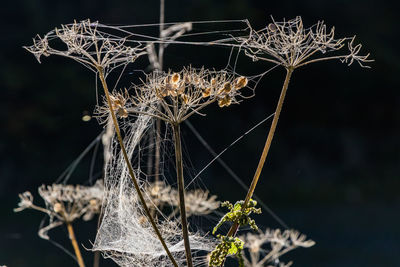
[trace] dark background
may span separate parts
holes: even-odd
[[[296,266],[400,266],[400,232],[399,121],[400,117],[399,96],[398,9],[394,1],[214,1],[166,1],[166,21],[239,19],[248,18],[255,28],[264,27],[270,20],[270,14],[277,20],[302,15],[305,25],[310,25],[323,18],[328,25],[335,25],[338,36],[349,36],[356,34],[365,52],[370,52],[375,60],[371,69],[363,69],[355,64],[349,67],[339,62],[325,62],[302,68],[294,73],[273,144],[256,193],[290,226],[306,234],[318,243],[313,247],[289,253],[285,260],[293,260]],[[31,37],[38,33],[43,34],[60,24],[88,18],[107,24],[137,24],[158,22],[158,1],[19,1],[3,1],[0,13],[1,24],[0,75],[1,96],[0,166],[0,263],[9,266],[74,266],[74,261],[59,249],[38,237],[37,232],[42,215],[30,210],[15,214],[12,210],[18,203],[17,194],[26,190],[34,191],[36,203],[41,203],[35,189],[43,183],[52,183],[69,164],[91,142],[101,129],[95,120],[86,123],[81,120],[83,110],[93,111],[95,102],[94,75],[77,64],[62,58],[51,57],[39,65],[32,56],[20,47],[31,44]],[[216,151],[220,151],[248,129],[274,111],[284,76],[284,70],[278,68],[265,77],[256,90],[257,96],[238,105],[222,111],[214,107],[207,109],[208,117],[194,117],[190,120]],[[249,185],[264,143],[269,122],[256,129],[226,153],[223,158]],[[221,199],[236,200],[244,197],[245,192],[218,164],[214,164],[202,176],[203,183]],[[182,58],[179,49],[171,48],[165,60],[166,67],[178,68],[182,63],[191,62],[196,66],[226,63],[227,50],[214,49],[193,53],[193,58]],[[195,170],[199,170],[212,158],[184,126],[184,138]],[[86,247],[90,247],[89,239],[93,240],[95,223],[78,224],[77,236]],[[78,183],[86,182],[88,178],[88,167],[85,161],[77,170],[71,182]],[[256,221],[264,227],[281,227],[268,213],[264,212]],[[242,60],[241,67],[255,73],[268,67],[260,63],[254,64],[249,60]],[[62,229],[57,229],[54,238],[69,249],[70,245]],[[88,251],[84,253],[89,266],[92,256]],[[109,260],[102,262],[101,266],[114,266]]]

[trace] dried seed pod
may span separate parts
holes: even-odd
[[[230,105],[232,101],[230,97],[228,96],[230,95],[228,95],[224,96],[225,97],[219,99],[218,102],[219,107],[222,107],[220,108],[227,106],[229,106]]]
[[[226,93],[226,94],[230,92],[232,90],[232,86],[230,82],[226,82],[222,85],[224,86],[220,89],[219,93]]]
[[[188,103],[188,96],[185,94],[181,94],[180,96],[182,100],[183,103],[186,104]]]
[[[241,89],[247,86],[248,80],[246,77],[241,76],[241,77],[236,78],[234,84],[234,88],[237,90]]]
[[[179,73],[175,73],[171,76],[170,81],[172,84],[178,84],[180,80],[180,77]]]
[[[202,90],[202,94],[203,98],[209,97],[211,93],[211,88],[209,87],[207,88],[203,88]]]

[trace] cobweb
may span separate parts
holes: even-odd
[[[104,179],[105,187],[105,196],[103,202],[103,217],[92,250],[102,251],[105,256],[112,259],[121,266],[168,266],[172,265],[151,225],[147,220],[145,213],[138,198],[118,143],[114,135],[111,140],[109,149],[111,156],[106,158]],[[185,260],[184,247],[179,224],[172,218],[164,218],[158,220],[158,226],[171,252],[178,263],[183,264]],[[125,123],[124,127],[125,133],[124,142],[129,157],[134,160],[138,152],[140,141],[152,123],[150,117],[146,115],[139,115],[134,121]],[[212,250],[213,242],[211,238],[204,237],[199,234],[191,234],[190,239],[192,250]],[[147,200],[151,201],[149,194],[146,190],[147,178],[141,170],[140,162],[135,160],[135,175]]]

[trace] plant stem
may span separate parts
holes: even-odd
[[[165,14],[165,0],[160,0],[160,17],[159,34],[160,40],[163,41],[164,39],[164,37],[162,35],[162,31],[164,30]],[[162,71],[163,69],[163,64],[164,48],[164,44],[162,41],[159,45],[158,62],[159,60],[159,70]]]
[[[245,209],[253,194],[258,181],[270,148],[274,135],[279,118],[281,112],[285,97],[288,87],[291,76],[293,72],[293,69],[289,68],[287,71],[285,79],[275,113],[267,138],[263,151],[261,156],[254,176],[251,184],[247,193],[242,209]],[[237,223],[234,223],[230,229],[227,235],[230,236],[235,236],[239,226]]]
[[[160,159],[160,145],[161,124],[161,120],[157,118],[156,121],[156,136],[155,157],[155,181],[159,181]],[[165,0],[160,0],[160,14],[159,37],[161,41],[165,40],[162,34],[162,33],[164,29],[165,15]],[[162,71],[163,69],[164,45],[162,41],[159,45],[158,59],[159,67],[159,71]]]
[[[156,121],[156,137],[155,162],[155,168],[154,173],[155,177],[155,181],[159,181],[160,165],[160,155],[161,137],[160,139],[161,131],[161,120],[157,118]]]
[[[73,228],[71,223],[69,222],[67,222],[66,225],[68,230],[69,236],[70,239],[74,250],[78,263],[80,267],[85,267],[85,265],[80,251],[78,243],[77,243]]]
[[[118,140],[126,163],[128,168],[129,173],[138,195],[142,205],[148,218],[162,245],[168,256],[175,267],[178,267],[177,263],[169,250],[160,232],[152,216],[140,189],[135,177],[134,172],[127,153],[125,148],[119,127],[112,105],[110,97],[107,83],[106,83],[103,70],[99,67],[99,77],[101,81],[106,97],[115,129]]]
[[[183,172],[182,151],[181,145],[180,128],[180,123],[176,123],[172,124],[173,128],[174,141],[175,149],[176,164],[177,180],[178,185],[179,203],[180,212],[183,236],[186,255],[187,263],[187,267],[193,267],[191,251],[190,247],[188,230],[186,213],[185,204],[184,189],[185,191],[184,182]]]

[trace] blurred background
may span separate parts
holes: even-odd
[[[270,23],[270,14],[277,20],[288,19],[301,15],[306,26],[323,19],[329,26],[335,26],[338,37],[357,35],[357,39],[375,60],[370,69],[362,69],[356,64],[349,67],[339,62],[324,62],[299,69],[294,73],[272,146],[256,194],[291,228],[297,229],[317,242],[313,248],[296,250],[284,257],[285,261],[294,260],[294,266],[400,266],[400,161],[400,108],[399,79],[400,67],[398,13],[399,7],[396,1],[361,0],[349,1],[257,1],[253,0],[213,1],[180,1],[166,0],[166,22],[179,21],[249,19],[254,28],[259,29]],[[12,213],[18,202],[18,193],[28,190],[34,193],[36,203],[42,203],[37,191],[38,185],[52,183],[102,130],[96,120],[82,121],[84,112],[92,113],[96,102],[94,74],[68,59],[54,57],[46,58],[40,66],[33,56],[21,48],[30,45],[35,34],[43,34],[61,24],[88,18],[107,24],[134,24],[157,23],[159,19],[159,1],[42,1],[18,0],[4,2],[0,11],[1,28],[0,71],[0,130],[0,265],[15,266],[74,266],[73,260],[58,248],[46,241],[39,238],[37,234],[42,215],[30,210],[19,213]],[[277,68],[262,79],[256,90],[256,97],[222,110],[212,106],[206,110],[207,117],[194,116],[190,121],[218,153],[254,125],[274,112],[285,73],[284,69]],[[265,141],[270,122],[263,124],[241,140],[222,157],[246,184],[250,183]],[[166,50],[165,67],[179,70],[180,66],[191,62],[195,67],[206,66],[225,67],[230,50],[171,47]],[[244,197],[246,192],[215,162],[202,176],[202,183],[222,200],[234,201]],[[186,126],[183,133],[193,172],[199,170],[213,158]],[[77,236],[85,247],[90,248],[90,240],[94,240],[96,222],[80,224],[77,228]],[[71,183],[87,183],[90,156],[75,170]],[[243,58],[239,67],[249,73],[260,73],[270,66]],[[263,227],[283,227],[265,211],[256,221]],[[53,236],[55,240],[71,249],[64,231],[58,228]],[[148,64],[144,58],[131,68],[144,69]],[[84,257],[90,267],[93,255],[85,250]],[[109,260],[103,260],[100,266],[116,266]],[[135,72],[129,72],[124,80],[135,79]]]

